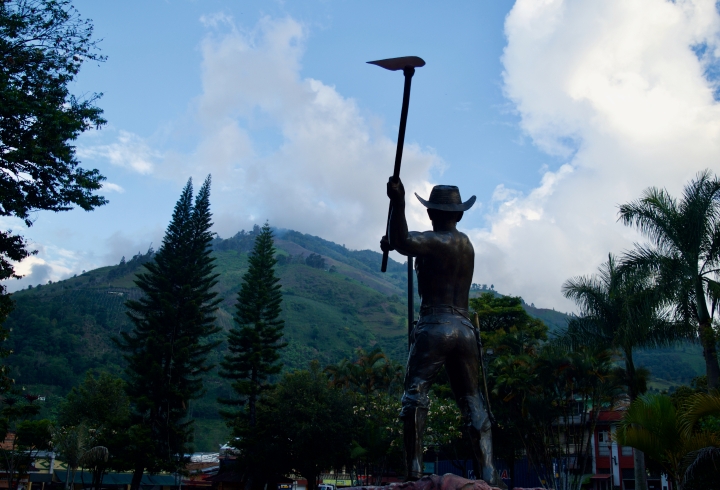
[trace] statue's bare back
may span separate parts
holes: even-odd
[[[468,237],[463,233],[457,230],[441,232],[431,231],[409,233],[408,250],[416,249],[418,253],[410,253],[417,258],[415,265],[417,275],[418,289],[422,302],[422,307],[444,305],[449,305],[464,309],[468,309],[468,298],[474,270],[474,249]],[[430,253],[421,253],[425,251]]]

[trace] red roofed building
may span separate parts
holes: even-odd
[[[602,410],[599,414],[592,443],[594,456],[593,461],[592,490],[635,490],[635,484],[633,448],[619,445],[615,437],[616,429],[626,410],[627,406],[620,406],[610,410]],[[647,478],[648,490],[672,490],[665,477],[658,475],[652,475]]]

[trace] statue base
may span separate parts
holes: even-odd
[[[497,487],[491,486],[483,480],[469,480],[453,474],[448,473],[442,476],[434,475],[428,475],[416,481],[411,481],[399,483],[394,483],[384,486],[361,486],[349,488],[345,490],[501,490]]]

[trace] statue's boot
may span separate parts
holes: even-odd
[[[507,486],[500,477],[496,469],[494,464],[492,440],[492,434],[490,429],[480,432],[473,428],[468,429],[475,457],[475,464],[473,465],[476,469],[476,475],[479,466],[481,469],[482,479],[491,486],[497,487],[503,490],[507,490]]]
[[[427,416],[427,409],[419,408],[414,408],[407,411],[403,418],[404,430],[403,436],[405,452],[407,481],[414,481],[423,477],[423,451],[422,436],[425,428]]]

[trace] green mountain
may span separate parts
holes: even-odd
[[[390,259],[387,274],[380,273],[381,254],[368,250],[356,251],[323,239],[290,230],[277,230],[275,234],[278,259],[277,271],[282,283],[286,349],[281,352],[286,369],[304,368],[315,358],[323,365],[351,356],[357,347],[369,348],[378,344],[392,359],[403,362],[407,355],[406,332],[406,266]],[[153,251],[149,250],[117,265],[100,268],[66,280],[23,290],[12,295],[17,306],[5,325],[13,330],[9,341],[13,354],[6,360],[17,383],[46,398],[46,414],[51,415],[59,399],[82,380],[87,369],[100,369],[122,374],[123,360],[112,339],[132,327],[125,313],[124,302],[141,294],[132,281],[144,263],[152,259]],[[247,232],[243,231],[228,239],[216,238],[213,243],[216,271],[220,276],[216,288],[222,300],[216,319],[224,331],[231,327],[236,295],[248,265],[248,256],[259,228]],[[216,397],[229,395],[227,383],[212,372],[206,381],[207,395],[192,404],[191,409],[196,421],[196,450],[213,450],[228,437],[223,422],[218,418]],[[687,346],[683,352],[643,353],[643,362],[664,375],[664,383],[687,382],[702,371],[702,358],[697,363],[696,346]],[[562,328],[569,317],[554,310],[525,305],[529,314],[542,320],[553,330]],[[211,358],[215,365],[221,360],[225,347],[222,343]],[[497,292],[484,286],[474,285],[472,293]],[[415,308],[419,310],[419,299],[416,295]]]
[[[283,288],[283,318],[286,323],[284,340],[289,344],[281,353],[286,369],[304,368],[315,358],[323,365],[351,356],[356,348],[380,345],[393,359],[402,360],[406,354],[406,266],[391,260],[386,275],[379,272],[380,254],[372,251],[354,251],[325,240],[289,230],[278,230],[275,237],[279,263],[278,272]],[[153,251],[148,250],[116,265],[92,270],[66,280],[26,289],[12,294],[17,306],[5,325],[12,330],[10,346],[14,353],[6,360],[17,384],[46,397],[46,412],[52,413],[58,400],[83,379],[87,369],[100,369],[122,374],[123,358],[111,339],[132,328],[125,312],[124,301],[139,298],[140,292],[132,282],[144,263],[152,259]],[[257,230],[243,231],[226,240],[217,238],[213,243],[216,271],[220,276],[216,288],[222,299],[216,321],[225,331],[231,327],[236,295],[248,266],[248,254],[254,243]],[[226,382],[213,373],[206,380],[207,395],[191,404],[198,425],[196,449],[212,450],[226,438],[224,423],[218,418],[216,397],[229,395]],[[210,360],[216,364],[221,360],[225,347],[221,344]]]

